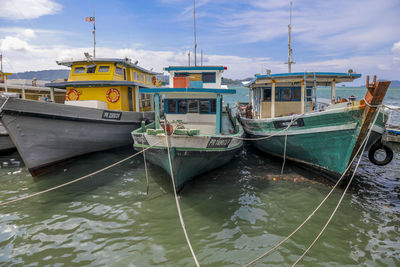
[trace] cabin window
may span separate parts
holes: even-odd
[[[189,73],[175,73],[175,77],[185,77],[189,76]]]
[[[203,73],[202,75],[202,79],[203,83],[215,83],[216,81],[216,73]]]
[[[122,75],[122,68],[118,67],[115,68],[115,73],[119,75]]]
[[[200,107],[200,113],[209,113],[210,111],[210,101],[208,100],[201,100],[199,101]]]
[[[109,66],[99,66],[98,72],[104,72],[102,73],[109,72]]]
[[[168,99],[167,102],[167,113],[176,113],[177,105],[177,104],[176,100]]]
[[[144,82],[144,75],[142,74],[140,74],[141,80],[141,82]]]
[[[146,106],[151,106],[151,96],[152,95],[148,94],[146,96]]]
[[[74,73],[79,74],[84,73],[85,69],[84,67],[76,67],[74,71]]]
[[[307,93],[307,101],[312,101],[312,88],[308,88],[306,89]]]
[[[128,79],[127,78],[126,72],[126,68],[124,68],[123,71],[124,80]]]
[[[178,108],[177,113],[179,114],[183,114],[187,113],[187,101],[185,100],[177,100],[178,105],[177,103]]]
[[[292,92],[292,96],[291,100],[297,101],[301,100],[301,88],[293,88]]]
[[[198,113],[199,111],[198,104],[198,100],[189,99],[188,102],[188,113]]]
[[[216,113],[216,99],[211,99],[210,102],[210,113]]]
[[[96,65],[92,66],[88,66],[87,69],[86,73],[95,73],[96,71]]]

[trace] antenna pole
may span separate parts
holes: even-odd
[[[188,52],[188,66],[190,66],[190,49]]]
[[[288,72],[291,73],[291,65],[296,63],[292,61],[292,56],[291,39],[291,32],[292,26],[291,28],[292,22],[292,0],[290,3],[290,22],[288,26],[288,62],[285,63],[288,64]]]
[[[93,58],[97,57],[96,56],[95,54],[96,48],[96,42],[95,29],[96,31],[95,24],[95,9],[93,9],[93,19],[94,17],[93,26],[93,46],[94,44],[93,53]]]
[[[203,66],[203,51],[201,48],[201,66]]]
[[[197,49],[196,32],[196,27],[195,10],[195,0],[193,0],[193,8],[194,6],[193,10],[194,26],[194,61],[196,67],[197,65]]]

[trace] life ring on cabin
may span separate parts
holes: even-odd
[[[120,94],[119,90],[114,88],[111,88],[107,91],[106,96],[107,100],[112,103],[113,103],[117,102],[120,98]]]
[[[153,75],[152,80],[153,85],[156,85],[157,83],[156,77],[154,76]]]
[[[79,99],[79,94],[77,90],[73,89],[69,89],[66,93],[66,100],[69,101],[75,101]]]
[[[393,157],[393,150],[382,142],[383,141],[379,140],[374,144],[373,144],[369,150],[368,155],[369,160],[374,164],[379,166],[383,166],[386,165],[392,161]],[[382,160],[377,159],[376,156],[376,152],[380,150],[383,150],[385,153],[385,158]]]

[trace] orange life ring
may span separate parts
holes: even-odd
[[[155,75],[154,77],[153,75],[152,80],[153,85],[156,85],[157,81]]]
[[[111,88],[107,91],[106,96],[106,97],[109,102],[114,103],[118,101],[120,97],[120,92],[117,90],[119,89]]]
[[[79,99],[79,94],[77,90],[73,89],[69,89],[66,93],[66,100],[69,101],[75,101]]]

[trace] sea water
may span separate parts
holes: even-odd
[[[164,171],[149,163],[149,195],[146,194],[146,178],[142,155],[109,170],[63,188],[12,204],[0,208],[0,266],[195,266],[180,225],[170,178]],[[279,175],[283,161],[272,159],[246,144],[244,149],[227,165],[199,177],[186,185],[179,197],[186,228],[194,250],[201,265],[206,266],[234,266],[246,264],[272,247],[292,232],[316,207],[333,187],[317,173],[286,162],[284,175]],[[395,153],[393,161],[385,167],[373,166],[364,155],[354,181],[336,214],[323,235],[299,264],[299,266],[400,266],[400,145],[390,144]],[[0,156],[0,201],[2,202],[29,195],[72,180],[122,159],[132,154],[132,148],[128,147],[83,156],[68,162],[49,173],[33,179],[25,167],[10,162],[21,161],[17,153]],[[328,200],[304,227],[274,252],[257,262],[255,266],[292,264],[310,244],[324,225],[344,190],[338,187]],[[366,90],[358,88],[337,88],[337,95],[344,97],[354,95],[359,99],[364,96]],[[248,89],[238,88],[237,96],[225,97],[225,104],[248,100]],[[390,89],[385,100],[387,104],[400,105],[400,89]],[[318,91],[318,97],[329,98],[330,90],[325,88]]]

